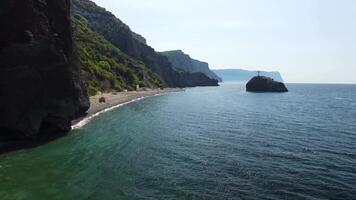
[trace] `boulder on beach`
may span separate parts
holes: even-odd
[[[246,86],[246,90],[250,92],[288,92],[288,90],[285,85],[284,83],[276,81],[271,78],[263,76],[255,76],[248,82]]]
[[[99,100],[99,103],[106,103],[106,101],[105,97],[101,97]]]

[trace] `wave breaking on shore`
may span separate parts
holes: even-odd
[[[141,97],[127,102],[116,105],[98,112],[87,117],[86,117],[76,124],[72,126],[72,130],[79,129],[86,125],[94,118],[102,114],[110,111],[123,106],[143,99],[147,97]]]
[[[72,126],[72,130],[75,130],[83,128],[86,125],[94,118],[97,117],[102,114],[113,110],[126,105],[132,103],[142,100],[146,98],[163,95],[170,93],[171,92],[163,92],[165,93],[160,93],[148,96],[139,97],[126,102],[120,103],[116,105],[113,105],[113,106],[102,110],[88,116],[84,118],[77,123],[73,125]]]

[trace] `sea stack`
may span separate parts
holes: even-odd
[[[271,78],[263,76],[255,76],[248,82],[246,86],[246,90],[249,92],[288,92],[288,90],[285,85],[284,83],[276,81]]]

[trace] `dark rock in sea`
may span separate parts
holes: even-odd
[[[71,120],[84,114],[89,107],[89,101],[80,77],[80,68],[76,63],[76,57],[73,48],[70,14],[70,0],[0,0],[0,7],[0,130],[0,149],[3,142],[37,140],[39,136],[51,137],[56,134],[66,132],[71,129]]]
[[[263,76],[255,76],[248,82],[246,86],[246,90],[250,92],[288,92],[288,90],[285,85],[284,83],[275,81],[271,78]]]

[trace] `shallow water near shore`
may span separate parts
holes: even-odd
[[[144,99],[103,114],[95,118],[83,128],[73,131],[70,135],[34,149],[22,150],[0,156],[0,200],[37,199],[172,199],[355,199],[356,192],[356,85],[346,85],[289,84],[290,93],[246,93],[242,84],[224,84],[220,87],[213,87],[188,89],[184,92],[173,93]]]

